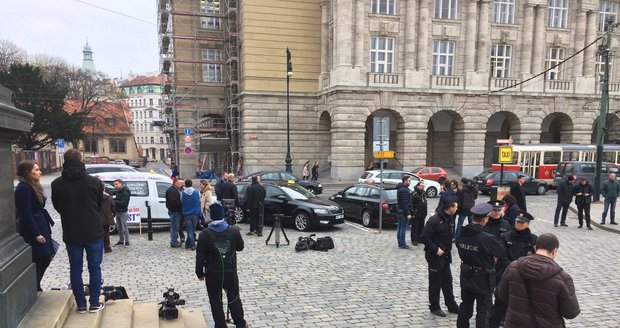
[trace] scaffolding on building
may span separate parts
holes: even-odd
[[[185,165],[195,165],[196,171],[209,170],[234,170],[239,162],[238,144],[239,126],[238,95],[233,96],[229,86],[235,84],[234,91],[238,93],[238,56],[235,56],[235,82],[231,83],[232,74],[227,63],[230,58],[227,44],[232,41],[227,37],[234,28],[235,44],[234,51],[238,53],[236,35],[237,26],[236,1],[227,0],[223,9],[219,0],[158,0],[158,25],[162,82],[162,101],[165,107],[165,121],[164,132],[169,133],[171,156],[178,165],[188,158],[188,153],[194,153],[196,161]],[[190,137],[183,136],[189,127],[191,131]],[[214,51],[217,55],[205,55],[205,48],[207,52]],[[214,74],[213,79],[207,78],[210,73]],[[215,69],[206,71],[206,67]],[[234,102],[234,109],[230,108]]]

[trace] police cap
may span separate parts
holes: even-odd
[[[491,212],[492,208],[491,204],[485,203],[479,203],[471,208],[471,212],[474,216],[479,217],[483,217],[487,215]]]
[[[515,220],[518,222],[523,222],[521,223],[529,222],[532,220],[534,220],[534,217],[529,213],[525,211],[521,210],[517,216]]]
[[[504,207],[505,203],[503,201],[499,200],[493,200],[495,201],[490,201],[487,203],[491,205],[493,209],[502,209]]]

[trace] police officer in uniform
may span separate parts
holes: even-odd
[[[503,219],[503,208],[505,204],[502,200],[497,200],[495,201],[490,201],[489,203],[492,207],[489,217],[488,223],[484,227],[484,231],[491,234],[498,240],[500,239],[500,235],[511,230],[510,224],[507,220]]]
[[[505,252],[498,239],[483,230],[489,219],[489,214],[492,209],[491,204],[482,203],[474,206],[471,210],[473,218],[473,223],[463,227],[460,238],[456,243],[459,255],[462,261],[460,279],[462,302],[460,306],[457,321],[457,328],[464,328],[469,327],[469,321],[473,314],[474,300],[476,303],[476,328],[485,328],[487,313],[491,305],[491,295],[496,285],[495,281],[496,277],[494,268],[496,261],[504,258]]]
[[[498,275],[500,278],[503,272],[510,263],[521,257],[530,255],[535,253],[535,249],[536,241],[538,237],[529,230],[529,222],[535,218],[529,213],[524,211],[520,211],[515,220],[515,229],[501,234],[500,241],[506,251],[506,256],[503,261],[501,270],[499,270]],[[503,321],[507,310],[507,304],[498,298],[496,289],[495,298],[495,302],[489,313],[488,324],[487,328],[498,328]]]

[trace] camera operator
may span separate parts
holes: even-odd
[[[262,232],[263,224],[262,220],[260,220],[263,214],[263,208],[264,200],[266,196],[266,192],[264,186],[260,183],[261,179],[259,175],[254,175],[256,176],[252,176],[252,184],[247,188],[246,195],[246,201],[245,206],[249,214],[250,218],[250,230],[246,235],[252,235],[256,234],[258,237],[262,236]]]
[[[236,253],[244,249],[244,242],[238,229],[228,225],[225,219],[225,213],[221,205],[215,203],[210,206],[210,210],[212,221],[207,228],[200,233],[196,251],[196,274],[199,280],[206,281],[206,285],[213,318],[216,328],[227,328],[224,312],[222,298],[222,290],[226,290],[228,305],[236,327],[246,327],[241,299],[239,293],[239,284],[237,272]]]

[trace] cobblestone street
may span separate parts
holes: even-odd
[[[306,235],[290,229],[286,230],[292,245],[277,247],[265,244],[266,237],[244,236],[246,247],[238,256],[241,292],[246,318],[252,327],[453,327],[456,323],[456,315],[450,313],[446,319],[437,317],[429,313],[427,291],[427,269],[422,245],[406,251],[397,247],[394,227],[386,227],[381,234],[375,229],[367,229],[356,223],[348,222],[337,227],[316,231],[317,237],[328,235],[334,237],[336,248],[327,252],[308,251],[297,253],[293,249],[298,236]],[[590,231],[577,228],[576,214],[569,213],[568,228],[553,228],[556,194],[552,191],[544,196],[528,196],[528,206],[537,219],[531,224],[534,233],[553,232],[560,238],[560,250],[556,260],[574,279],[582,312],[577,318],[567,323],[567,327],[619,327],[617,303],[620,298],[620,268],[618,234],[597,229]],[[187,302],[187,306],[202,308],[208,323],[212,323],[205,286],[194,275],[194,253],[184,249],[173,249],[168,246],[168,231],[156,231],[153,241],[148,241],[145,231],[141,236],[134,230],[129,248],[115,246],[113,252],[104,256],[103,273],[106,285],[121,285],[126,287],[129,295],[138,303],[159,301],[166,288],[174,287]],[[42,282],[44,290],[66,284],[69,276],[66,252],[62,243],[61,249],[48,270]],[[459,302],[458,265],[453,265],[455,293]],[[58,223],[54,228],[54,238],[61,240],[61,229]],[[429,201],[429,209],[436,207],[436,199]],[[485,201],[489,198],[481,195],[477,201]],[[242,224],[242,234],[249,228]],[[327,190],[323,197],[328,197],[332,192]],[[453,255],[458,262],[458,254],[453,250]],[[52,215],[59,219],[52,209]]]

